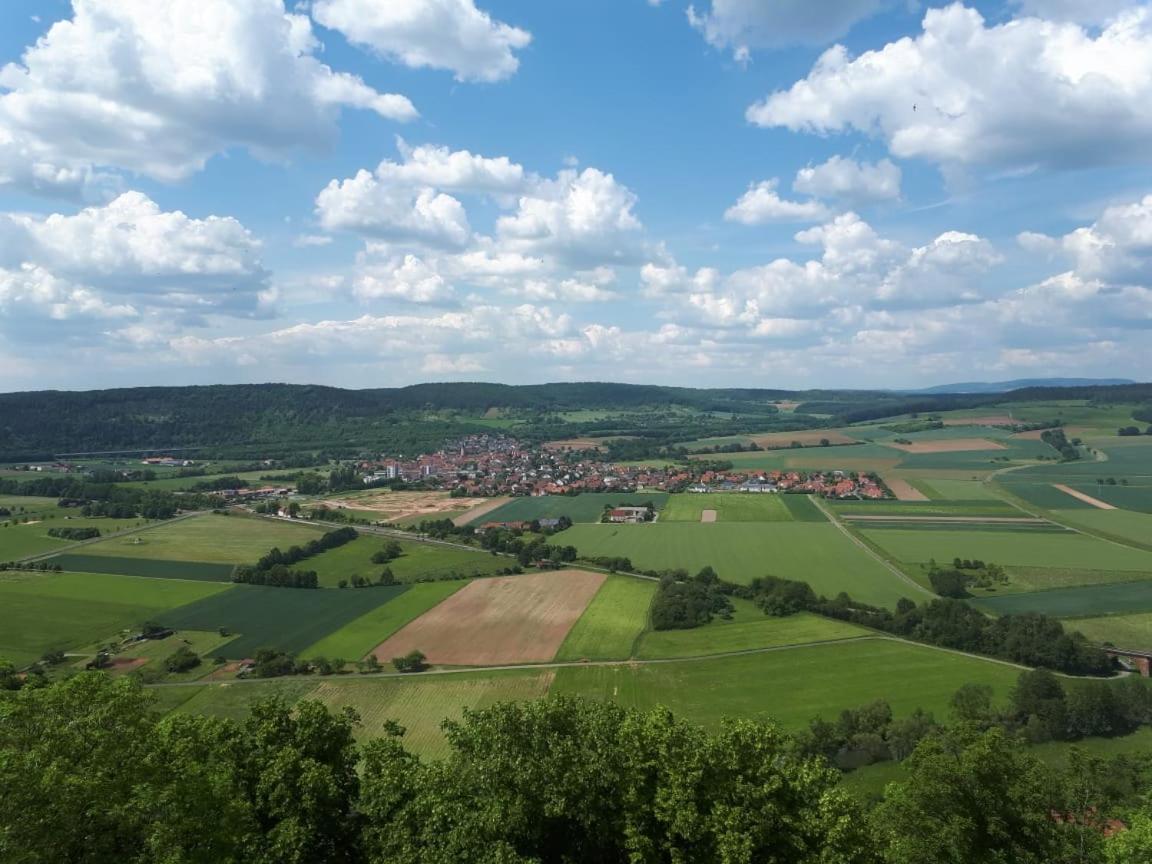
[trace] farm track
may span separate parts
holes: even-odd
[[[60,555],[70,553],[79,548],[112,539],[122,537],[168,525],[203,515],[209,511],[194,511],[179,515],[171,519],[157,521],[144,526],[131,528],[74,543],[70,545],[18,559],[22,563],[30,563],[40,561]]]

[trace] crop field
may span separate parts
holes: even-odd
[[[980,608],[998,615],[1028,612],[1039,612],[1057,617],[1084,617],[1152,611],[1152,581],[1130,582],[1067,588],[1007,595],[991,598],[983,598],[972,602]]]
[[[897,530],[862,530],[863,535],[899,560],[911,563],[925,563],[932,559],[942,562],[950,561],[954,558],[979,559],[1004,566],[1041,567],[1129,571],[1135,574],[1152,574],[1152,553],[1122,546],[1089,536],[1068,532],[1060,534],[1024,532],[1003,532],[979,530]]]
[[[277,520],[208,514],[161,525],[146,531],[85,546],[83,554],[153,559],[233,564],[252,563],[276,545],[282,549],[317,538],[322,532],[309,523],[293,523]]]
[[[1088,459],[1072,462],[1030,467],[1012,473],[1004,478],[1005,482],[1024,482],[1028,481],[1075,484],[1085,482],[1094,483],[1097,478],[1113,477],[1119,479],[1125,477],[1134,482],[1135,478],[1143,478],[1146,484],[1152,477],[1152,437],[1143,436],[1139,438],[1126,439],[1114,438],[1101,446],[1107,458],[1102,461]]]
[[[1152,651],[1152,613],[1135,613],[1110,615],[1091,618],[1077,618],[1064,622],[1068,628],[1079,631],[1092,640],[1101,643],[1107,642],[1124,649],[1143,651]]]
[[[605,575],[581,570],[563,570],[544,573],[477,580],[381,642],[373,652],[383,663],[417,649],[423,652],[430,663],[446,665],[490,665],[543,662],[553,659],[573,626],[583,613],[605,580]]]
[[[1040,483],[1021,480],[1019,472],[1002,477],[999,481],[1006,492],[1019,498],[1030,505],[1049,510],[1091,510],[1096,509],[1090,504],[1067,494],[1051,483]]]
[[[754,578],[769,575],[806,581],[818,592],[831,596],[845,590],[856,599],[876,605],[892,605],[900,598],[916,591],[857,546],[833,525],[810,523],[727,523],[659,523],[647,525],[577,525],[562,535],[585,556],[627,556],[637,568],[655,570],[685,568],[693,573],[706,565],[714,567],[722,579],[745,584]]]
[[[825,429],[780,432],[748,436],[751,441],[766,449],[791,447],[793,442],[798,442],[804,446],[822,446],[822,441],[828,441],[828,446],[849,445],[855,445],[861,443],[859,439],[850,436],[839,430]]]
[[[1066,511],[1054,511],[1054,516],[1064,522],[1125,540],[1152,546],[1152,514],[1122,510],[1103,511],[1096,509],[1075,509]]]
[[[258,471],[243,472],[213,471],[213,473],[192,477],[162,476],[150,481],[132,481],[121,484],[128,487],[159,491],[179,491],[192,490],[199,484],[206,483],[225,477],[237,477],[245,481],[254,488],[265,486],[294,487],[293,482],[266,482],[259,479],[264,475],[289,473],[282,470],[267,469]],[[133,465],[133,468],[145,467]]]
[[[870,631],[851,624],[806,613],[801,613],[781,618],[767,616],[750,602],[737,600],[732,620],[727,621],[717,618],[705,626],[686,630],[648,631],[641,639],[637,656],[642,659],[655,659],[702,656],[780,646],[805,644],[875,635]]]
[[[49,558],[49,563],[56,564],[68,571],[117,574],[135,576],[217,582],[230,582],[235,565],[187,561],[154,560],[138,558],[65,553]]]
[[[303,657],[341,658],[351,660],[363,658],[379,644],[400,629],[464,587],[465,581],[424,583],[410,586],[405,591],[348,623],[300,652]],[[356,589],[366,591],[379,589]]]
[[[218,649],[214,654],[231,660],[251,657],[257,649],[266,647],[297,653],[404,593],[406,586],[338,590],[332,589],[297,589],[236,585],[222,592],[165,613],[159,622],[174,629],[211,630],[224,629],[239,636]],[[209,583],[177,582],[181,585],[205,585]],[[159,580],[142,580],[151,583]]]
[[[21,666],[37,659],[48,650],[71,650],[117,636],[122,630],[140,627],[146,620],[162,616],[169,610],[226,590],[224,586],[186,581],[147,579],[128,576],[76,573],[28,574],[0,573],[0,655]]]
[[[1119,509],[1138,512],[1145,514],[1152,514],[1152,483],[1145,485],[1117,485],[1080,483],[1068,487]]]
[[[799,522],[828,522],[827,518],[823,511],[815,504],[811,496],[798,494],[785,494],[780,496],[780,499],[791,514],[793,520]]]
[[[660,517],[661,522],[700,522],[703,509],[716,511],[718,522],[779,522],[792,520],[791,512],[776,494],[749,493],[682,493],[669,496]]]
[[[647,627],[649,610],[657,587],[655,582],[627,576],[611,575],[606,580],[583,614],[572,628],[556,655],[557,660],[591,660],[624,659],[631,657],[638,638]]]
[[[732,463],[735,470],[742,471],[754,470],[759,471],[788,469],[880,471],[895,467],[906,454],[878,444],[860,444],[841,447],[790,449],[768,451],[721,454],[721,458]],[[712,459],[718,457],[710,455],[691,458]]]
[[[932,516],[963,517],[1025,517],[1029,516],[1008,502],[999,500],[937,500],[916,502],[882,500],[878,501],[831,501],[827,503],[839,516],[879,516],[902,517]]]
[[[340,581],[357,575],[374,581],[386,565],[399,582],[445,578],[455,575],[460,577],[483,576],[517,562],[504,556],[494,556],[478,549],[474,551],[436,544],[402,541],[403,555],[385,564],[373,564],[370,557],[382,548],[389,538],[365,533],[356,540],[308,559],[299,566],[317,571],[320,584],[327,587],[336,587]]]
[[[252,706],[257,701],[278,696],[290,705],[306,698],[310,698],[318,683],[307,678],[284,678],[254,685],[223,684],[219,685],[206,684],[196,687],[169,687],[153,688],[150,692],[158,697],[158,709],[174,713],[219,717],[241,722],[248,717]]]
[[[936,478],[928,480],[915,478],[911,482],[931,499],[936,500],[949,500],[966,502],[985,501],[1002,501],[987,484],[980,481]]]
[[[637,492],[632,493],[585,493],[574,496],[544,496],[516,498],[481,517],[474,518],[469,522],[486,521],[532,521],[536,519],[567,517],[577,523],[598,523],[607,506],[642,505],[651,502],[658,510],[664,506],[669,493],[655,492]]]
[[[683,718],[714,727],[725,717],[773,718],[787,729],[800,729],[816,716],[834,720],[840,712],[882,698],[888,700],[897,716],[905,715],[920,707],[945,717],[952,694],[965,683],[989,684],[997,700],[1006,698],[1020,671],[1015,667],[887,639],[875,639],[784,648],[764,653],[648,665],[621,665],[605,667],[571,667],[558,670],[552,692],[613,701],[626,706],[646,708],[664,705]]]
[[[405,728],[404,744],[407,748],[425,757],[433,758],[445,755],[446,747],[441,725],[445,719],[459,720],[465,709],[480,709],[499,702],[533,700],[546,696],[554,680],[554,670],[511,670],[491,672],[401,679],[346,679],[325,681],[307,694],[307,698],[318,699],[333,709],[354,708],[362,720],[356,732],[358,738],[368,739],[382,735],[387,721],[395,721]]]

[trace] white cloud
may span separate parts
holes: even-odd
[[[892,153],[903,158],[923,158],[948,166],[1067,167],[1126,161],[1146,161],[1151,157],[1152,117],[1146,106],[1152,103],[1152,9],[1134,10],[1095,36],[1079,26],[1026,18],[988,27],[978,12],[956,4],[926,12],[921,35],[899,40],[853,59],[841,45],[827,50],[806,78],[750,107],[746,115],[753,124],[824,134],[852,130],[883,139]]]
[[[1138,4],[1141,0],[1073,0],[1014,0],[1014,5],[1018,7],[1021,13],[1049,20],[1070,21],[1092,24],[1102,24],[1112,20]]]
[[[750,186],[737,202],[724,213],[725,220],[751,226],[775,222],[819,221],[827,218],[830,214],[826,206],[815,200],[799,202],[780,198],[777,192],[778,179],[774,178]]]
[[[400,259],[394,259],[386,263],[362,268],[353,283],[353,293],[361,302],[381,299],[393,299],[422,304],[441,304],[451,302],[455,296],[453,286],[446,281],[433,265],[418,257],[410,254]]]
[[[511,194],[520,191],[524,187],[527,177],[523,167],[504,156],[492,158],[473,154],[466,150],[452,151],[445,147],[429,145],[413,147],[398,138],[398,148],[402,156],[402,162],[382,161],[376,169],[376,177],[383,183],[417,187],[433,187],[443,191],[467,193]]]
[[[514,52],[528,46],[532,37],[527,31],[495,20],[487,13],[477,8],[472,0],[315,0],[311,15],[323,26],[340,31],[353,43],[367,48],[392,61],[414,68],[450,69],[459,81],[498,81],[510,77],[518,69],[519,61]]]
[[[331,244],[333,238],[328,235],[304,234],[296,237],[293,241],[293,245],[300,248],[321,247],[326,246]]]
[[[316,211],[321,225],[329,231],[350,231],[377,238],[401,242],[411,242],[444,247],[464,247],[471,237],[471,230],[464,207],[458,199],[427,187],[419,189],[383,183],[367,170],[360,170],[354,177],[341,181],[333,180],[316,198]]]
[[[1045,247],[1061,251],[1073,261],[1077,274],[1086,279],[1119,284],[1136,284],[1152,288],[1152,194],[1137,202],[1108,207],[1093,225],[1078,229],[1058,239],[1027,233],[1020,238],[1025,248]]]
[[[698,12],[693,5],[688,8],[689,23],[703,34],[708,43],[719,49],[731,49],[736,58],[743,61],[748,59],[754,48],[775,48],[794,43],[822,44],[842,36],[857,22],[873,15],[885,5],[885,0],[827,0],[817,3],[798,0],[711,0],[709,8]]]
[[[355,76],[334,71],[314,56],[321,48],[306,17],[285,12],[282,0],[74,0],[72,19],[57,22],[21,59],[0,69],[0,175],[28,187],[83,184],[94,180],[93,165],[117,168],[168,181],[181,179],[202,168],[210,156],[240,146],[263,158],[282,159],[299,149],[320,150],[335,139],[337,114],[342,105],[369,110],[393,120],[410,120],[418,116],[409,99],[376,91]]]
[[[887,159],[874,163],[860,162],[838,156],[834,156],[822,164],[801,169],[797,173],[792,187],[794,191],[820,198],[841,199],[857,204],[899,198],[902,177],[900,168]]]

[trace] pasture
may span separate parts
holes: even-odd
[[[785,494],[781,496],[781,500],[790,513],[793,520],[799,522],[828,522],[827,516],[814,501],[812,496],[799,494]]]
[[[206,514],[159,525],[138,533],[85,546],[83,554],[138,558],[230,564],[253,563],[275,546],[285,549],[315,539],[325,530],[332,527],[316,524],[230,515]]]
[[[556,660],[593,660],[626,659],[632,656],[636,642],[647,626],[649,610],[657,587],[655,582],[627,576],[611,575],[605,581],[583,614],[569,632],[556,655]]]
[[[611,506],[635,505],[640,506],[650,502],[659,510],[664,506],[669,496],[662,492],[636,492],[632,493],[585,493],[573,496],[543,496],[515,498],[498,508],[483,515],[472,518],[468,523],[483,522],[532,521],[537,519],[567,517],[576,523],[598,523],[605,508]]]
[[[238,637],[214,651],[214,655],[236,660],[251,657],[260,647],[298,653],[370,612],[403,594],[407,586],[339,590],[329,589],[299,589],[236,585],[217,594],[167,612],[160,619],[160,623],[175,629],[212,630],[223,628]],[[180,585],[205,585],[209,583],[179,582]],[[150,584],[158,580],[142,580]]]
[[[762,653],[646,665],[626,664],[603,667],[570,667],[557,670],[552,693],[584,696],[644,709],[664,705],[681,717],[713,727],[726,717],[770,718],[793,731],[804,727],[815,717],[834,720],[843,709],[857,707],[877,699],[887,699],[898,717],[921,708],[945,717],[952,694],[965,683],[990,685],[997,700],[1005,699],[1021,670],[1009,665],[888,639],[879,638],[840,643],[827,643],[784,648]]]
[[[716,511],[718,522],[783,522],[792,520],[791,512],[785,505],[779,495],[758,493],[683,493],[670,495],[660,515],[660,522],[700,522],[703,509]]]
[[[405,625],[460,590],[466,583],[458,581],[425,583],[411,586],[401,594],[369,611],[300,651],[301,655],[307,657],[341,658],[351,660],[363,658],[375,647]],[[379,589],[356,589],[366,591]]]
[[[1039,612],[1053,616],[1066,618],[1085,617],[1152,611],[1152,581],[1140,581],[1065,588],[979,599],[970,602],[980,608],[998,615],[1028,612]]]
[[[50,650],[72,650],[117,637],[123,630],[139,628],[146,620],[160,618],[170,610],[226,590],[224,586],[198,582],[151,579],[128,576],[76,573],[2,573],[0,577],[0,655],[19,665],[26,665]]]
[[[1070,629],[1078,630],[1091,640],[1100,643],[1109,643],[1122,648],[1141,651],[1152,651],[1152,613],[1133,613],[1112,615],[1090,618],[1079,618],[1066,621],[1066,626]]]
[[[856,599],[876,605],[892,606],[900,597],[914,596],[917,591],[857,546],[834,525],[813,523],[659,523],[646,525],[575,525],[563,534],[564,542],[575,545],[584,557],[628,556],[636,568],[651,570],[685,568],[692,573],[709,564],[726,581],[746,583],[765,574],[809,582],[815,591],[831,596],[845,590]]]
[[[0,561],[7,561],[45,554],[74,545],[75,541],[51,537],[48,532],[52,529],[97,528],[105,535],[148,525],[148,519],[134,519],[86,518],[68,515],[68,510],[54,509],[28,515],[30,522],[18,523],[8,519],[0,519]]]
[[[464,666],[546,662],[553,659],[573,626],[583,613],[605,580],[605,575],[581,570],[562,570],[536,574],[495,578],[474,581],[379,644],[372,653],[384,663],[415,650],[423,652],[431,664]]]
[[[358,539],[305,560],[300,566],[317,572],[320,584],[327,587],[336,587],[341,580],[350,580],[356,575],[375,581],[385,566],[389,567],[398,581],[407,583],[422,580],[435,580],[454,576],[463,577],[483,576],[514,564],[514,560],[478,550],[473,551],[439,544],[402,541],[403,555],[385,564],[375,564],[370,559],[391,538],[363,533]]]

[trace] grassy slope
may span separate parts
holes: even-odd
[[[1126,615],[1115,615],[1092,618],[1079,618],[1064,622],[1069,629],[1078,630],[1089,638],[1101,643],[1110,642],[1117,646],[1133,650],[1152,651],[1152,613],[1138,613]]]
[[[207,514],[164,525],[130,536],[92,544],[83,548],[84,555],[104,555],[169,560],[199,561],[231,564],[252,563],[276,545],[282,549],[316,539],[322,532],[308,525],[264,519]]]
[[[71,546],[75,541],[50,537],[48,532],[52,529],[96,527],[105,535],[149,524],[143,519],[72,518],[66,519],[58,515],[61,511],[52,512],[43,514],[46,518],[42,521],[34,521],[29,524],[9,524],[5,527],[0,527],[0,560],[6,561],[49,552]]]
[[[649,608],[657,587],[655,582],[625,576],[613,575],[606,580],[582,616],[573,627],[556,655],[556,660],[603,659],[625,659],[630,657],[637,639],[646,627]]]
[[[514,560],[480,551],[472,551],[424,543],[403,542],[404,555],[386,564],[399,581],[413,581],[421,577],[445,576],[451,573],[472,576],[484,575],[515,564]],[[335,587],[341,579],[350,579],[354,574],[375,581],[385,565],[372,563],[370,558],[388,542],[386,537],[363,535],[352,542],[309,559],[301,566],[317,571],[321,585]]]

